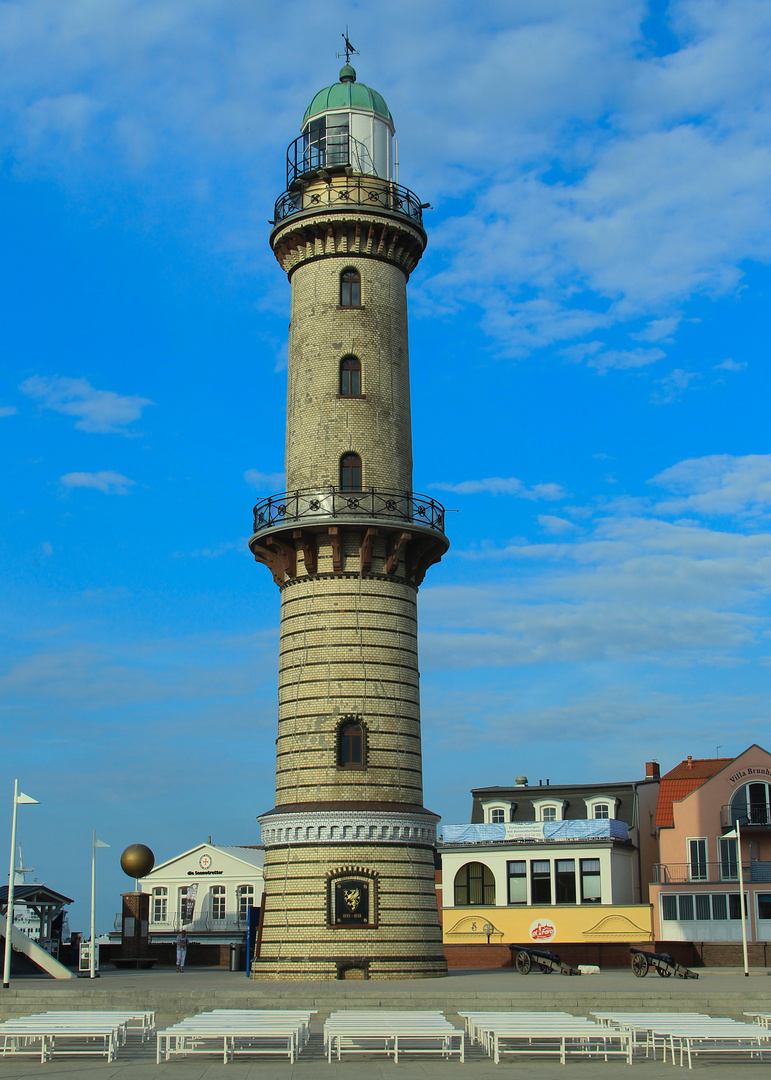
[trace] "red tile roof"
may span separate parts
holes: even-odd
[[[733,760],[733,758],[695,759],[690,758],[683,761],[668,773],[662,776],[659,789],[655,821],[656,827],[672,827],[674,823],[673,803],[685,798]]]

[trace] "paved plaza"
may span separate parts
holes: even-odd
[[[113,1064],[96,1058],[58,1058],[44,1065],[32,1059],[0,1060],[0,1080],[31,1076],[134,1080],[215,1080],[314,1080],[319,1077],[371,1080],[392,1076],[407,1080],[437,1080],[454,1074],[474,1080],[513,1075],[523,1080],[614,1080],[629,1076],[629,1066],[616,1062],[583,1061],[561,1066],[556,1062],[507,1059],[497,1066],[477,1048],[467,1049],[466,1064],[429,1057],[407,1058],[397,1065],[382,1057],[355,1056],[329,1066],[323,1053],[321,1031],[323,1020],[336,1008],[442,1008],[450,1021],[461,1027],[457,1014],[460,1009],[561,1009],[584,1017],[594,1008],[696,1010],[741,1020],[744,1008],[771,1008],[771,982],[765,969],[754,970],[748,979],[736,970],[702,969],[698,980],[661,979],[653,974],[639,980],[629,971],[609,971],[578,978],[533,974],[523,977],[508,969],[485,972],[453,971],[447,978],[388,982],[278,983],[247,980],[243,973],[195,968],[179,975],[173,968],[125,973],[105,969],[98,980],[55,981],[24,977],[13,980],[9,990],[0,992],[0,1018],[59,1008],[156,1008],[160,1027],[210,1008],[306,1008],[319,1010],[310,1042],[295,1064],[266,1057],[224,1065],[213,1056],[155,1064],[155,1043],[142,1045],[134,1035]],[[693,1069],[717,1080],[766,1076],[769,1064],[698,1059]],[[645,1080],[671,1077],[673,1065],[637,1059],[632,1067]]]

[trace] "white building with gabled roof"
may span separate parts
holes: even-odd
[[[139,882],[140,891],[150,894],[150,941],[157,943],[173,940],[183,926],[192,940],[214,945],[245,941],[249,906],[260,907],[262,902],[264,849],[256,846],[226,846],[205,842],[158,865]]]

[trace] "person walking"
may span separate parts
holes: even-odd
[[[176,970],[183,973],[186,957],[188,938],[186,932],[183,927],[176,939]]]

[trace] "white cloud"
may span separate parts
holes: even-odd
[[[77,417],[75,427],[86,432],[127,434],[126,427],[141,416],[143,408],[154,403],[148,399],[137,396],[121,395],[115,392],[95,389],[85,378],[49,377],[35,375],[22,382],[18,389],[41,403],[43,407],[66,415]]]
[[[634,339],[651,342],[671,342],[678,327],[681,321],[681,316],[672,316],[651,320],[644,329],[631,335]]]
[[[711,455],[705,457],[685,460],[657,475],[650,482],[674,493],[675,497],[665,498],[658,503],[657,508],[660,513],[690,513],[707,516],[720,515],[736,515],[740,517],[764,516],[771,512],[771,455],[748,455],[741,457],[726,455]]]
[[[254,469],[249,469],[244,474],[245,481],[251,486],[265,492],[277,492],[283,490],[285,483],[285,476],[284,472],[265,473]]]
[[[67,488],[91,488],[109,495],[115,494],[120,495],[128,494],[130,488],[134,486],[136,482],[119,473],[111,471],[100,471],[94,473],[74,472],[63,475],[59,481]]]
[[[546,531],[557,535],[575,531],[577,527],[574,523],[560,517],[552,515],[538,515],[538,521],[542,528]]]
[[[523,482],[516,478],[493,477],[477,480],[469,480],[456,483],[444,482],[435,482],[427,485],[432,488],[448,491],[458,494],[472,494],[483,493],[495,495],[506,494],[532,500],[541,500],[554,501],[564,498],[567,493],[561,486],[555,483],[538,484],[529,489]]]
[[[658,403],[668,404],[679,400],[692,382],[700,377],[697,372],[688,372],[682,369],[676,368],[667,375],[655,381],[661,389],[652,395],[652,400]]]
[[[632,350],[618,350],[610,349],[593,356],[587,361],[587,365],[597,370],[601,375],[612,369],[627,370],[645,367],[663,358],[666,354],[660,348],[637,348]]]
[[[15,406],[5,405],[0,405],[0,418],[10,417],[8,416],[15,415],[18,411]]]
[[[738,372],[746,369],[748,365],[747,362],[738,362],[728,358],[718,364],[712,366],[714,370],[722,370],[732,372]]]

